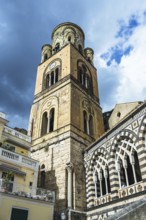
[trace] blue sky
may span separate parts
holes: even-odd
[[[27,0],[23,1],[17,0],[13,1],[9,0],[0,0],[0,46],[1,50],[0,63],[0,111],[6,112],[11,127],[22,127],[27,129],[30,110],[33,98],[37,67],[40,62],[41,56],[41,46],[46,43],[51,43],[51,33],[55,26],[63,22],[72,22],[77,24],[84,30],[85,36],[85,47],[90,47],[94,49],[95,54],[94,63],[98,71],[98,78],[100,97],[100,102],[104,112],[113,108],[116,103],[137,101],[146,99],[146,79],[145,81],[146,70],[146,1],[133,0],[114,1],[116,0],[95,0],[89,1],[85,0],[75,1],[63,0],[59,1],[55,0],[51,1],[45,0]]]

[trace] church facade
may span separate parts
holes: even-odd
[[[38,186],[52,190],[56,192],[56,203],[54,219],[86,219],[91,220],[95,219],[99,220],[107,219],[114,215],[126,205],[130,204],[143,198],[145,193],[146,183],[146,175],[145,166],[146,162],[145,141],[145,125],[146,121],[145,116],[145,103],[131,103],[123,105],[119,105],[111,112],[106,115],[107,129],[106,133],[104,129],[104,120],[99,100],[97,73],[94,63],[94,52],[92,48],[85,48],[85,36],[83,31],[78,25],[68,22],[59,25],[52,31],[52,45],[47,44],[43,45],[41,62],[38,66],[34,96],[34,100],[31,109],[29,125],[29,134],[32,138],[32,157],[39,161]]]
[[[123,219],[127,220],[134,219],[145,219],[146,212],[138,218],[136,213],[135,218],[133,213],[136,208],[140,206],[145,205],[146,187],[146,144],[145,140],[146,130],[146,102],[142,103],[138,103],[134,104],[135,107],[125,117],[121,119],[119,123],[113,123],[116,118],[120,116],[122,108],[115,108],[110,117],[112,129],[108,131],[99,139],[87,148],[85,152],[86,181],[87,203],[87,219],[98,219],[96,220],[105,219]],[[128,212],[131,212],[132,216],[128,218]],[[139,215],[139,210],[136,211]],[[133,105],[133,103],[128,104]]]

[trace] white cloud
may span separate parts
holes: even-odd
[[[107,97],[103,96],[102,104],[104,110],[110,110],[113,106],[113,100],[117,103],[129,102],[134,101],[143,101],[146,97],[146,60],[145,62],[146,56],[146,23],[144,20],[143,12],[139,18],[139,22],[141,22],[141,23],[133,32],[133,33],[127,41],[123,43],[123,47],[127,47],[128,45],[132,46],[133,50],[127,55],[123,55],[120,64],[114,63],[113,61],[111,66],[107,66],[106,61],[100,58],[101,53],[96,54],[95,59],[96,62],[99,67],[99,71],[101,71],[103,75],[103,69],[107,78],[108,77],[110,78],[116,76],[117,78],[114,85],[114,79],[112,84],[107,85],[107,95],[110,99],[111,94],[112,96],[112,101],[107,102],[104,100],[108,100]],[[113,44],[110,44],[110,47],[114,47],[117,43],[117,38]],[[103,89],[101,84],[101,95],[102,93],[102,89]],[[105,83],[101,81],[100,83],[104,84]],[[114,86],[114,90],[113,90],[112,86]],[[110,48],[107,48],[107,52],[108,50]]]
[[[146,60],[145,62],[146,54],[146,25],[141,25],[143,26],[138,27],[135,31],[131,38],[129,40],[129,44],[131,44],[134,48],[132,52],[131,52],[129,56],[123,56],[123,57],[120,64],[117,68],[120,74],[120,85],[117,89],[117,91],[116,98],[118,102],[142,100],[146,98]]]

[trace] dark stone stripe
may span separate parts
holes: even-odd
[[[118,173],[114,171],[112,173],[111,172],[109,176],[111,177],[113,175],[117,175],[118,177]]]
[[[145,160],[146,162],[146,156],[145,156],[141,158],[140,157],[139,162],[141,162]]]
[[[146,178],[145,179],[144,177],[143,182],[146,182]]]
[[[110,192],[113,193],[111,194],[118,193],[118,190],[114,190]],[[118,196],[118,198],[119,198],[119,197]]]
[[[109,172],[112,170],[114,170],[114,173],[116,171],[115,164],[114,164],[110,167],[109,168]]]
[[[141,144],[137,146],[137,148],[138,150],[143,147],[145,147],[144,144]]]
[[[91,174],[87,174],[88,176],[88,178],[92,176],[93,176],[92,172]]]
[[[142,170],[141,175],[145,175],[146,174],[146,170],[144,171],[143,172]]]
[[[146,164],[144,164],[140,166],[141,169],[146,167]]]
[[[112,187],[116,187],[119,188],[119,184],[110,184],[111,189]]]
[[[88,187],[94,186],[95,185],[91,183],[90,185],[88,182]]]
[[[117,181],[119,182],[118,178],[111,178],[110,181],[110,183],[114,181],[114,182]]]
[[[139,140],[142,141],[140,140],[145,141],[145,137],[140,137]],[[143,131],[142,133],[144,133]]]
[[[115,164],[115,161],[110,161],[108,164],[109,168],[110,166]]]
[[[142,155],[144,153],[145,155],[146,151],[143,149],[142,151],[138,152],[138,156]]]
[[[90,198],[91,196],[95,196],[95,194],[89,194],[91,195],[87,196],[87,199],[89,199],[88,202],[93,201],[94,201],[93,198]]]

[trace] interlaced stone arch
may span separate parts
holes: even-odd
[[[103,148],[99,148],[101,149],[97,149],[92,156],[90,164],[90,170],[92,166],[92,173],[93,177],[92,180],[94,184],[95,188],[95,197],[100,197],[104,195],[109,193],[112,190],[110,190],[109,173],[108,163],[107,156],[107,151]]]
[[[146,115],[145,115],[141,122],[141,125],[140,123],[138,134],[139,132],[139,141],[140,141],[144,142],[146,138]]]
[[[126,130],[123,131],[115,137],[114,144],[112,147],[112,151],[114,151],[115,155],[115,163],[116,169],[118,173],[119,183],[120,188],[124,186],[124,187],[138,182],[142,180],[141,175],[139,162],[138,155],[138,144],[139,144],[137,135],[133,132]]]

